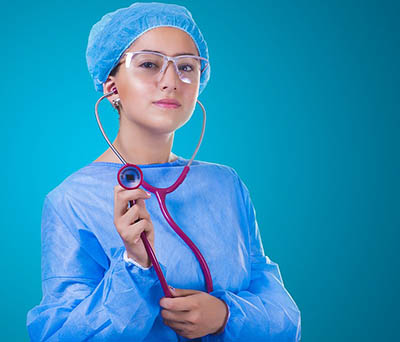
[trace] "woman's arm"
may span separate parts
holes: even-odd
[[[236,174],[238,179],[248,217],[251,260],[251,281],[248,289],[235,293],[228,291],[215,291],[210,294],[225,301],[229,308],[230,316],[223,333],[218,336],[209,336],[210,340],[221,341],[269,341],[290,342],[299,341],[301,337],[301,316],[298,307],[284,286],[278,265],[270,260],[264,253],[254,207],[251,201],[247,187]]]
[[[27,321],[28,332],[32,341],[82,341],[90,339],[90,341],[127,340],[126,338],[137,341],[143,340],[149,332],[160,310],[158,301],[163,295],[161,287],[153,267],[147,270],[140,268],[134,264],[125,262],[123,257],[124,247],[115,251],[108,265],[100,266],[99,259],[108,260],[96,238],[88,233],[75,236],[57,213],[50,200],[46,197],[44,204],[42,216],[42,287],[43,297],[41,303],[28,312]],[[164,274],[166,269],[161,264]]]

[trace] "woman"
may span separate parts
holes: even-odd
[[[159,209],[156,199],[143,189],[127,190],[117,184],[117,173],[123,164],[109,148],[93,162],[71,175],[46,196],[42,215],[42,273],[43,295],[42,302],[28,313],[27,326],[32,341],[184,341],[188,339],[207,341],[298,341],[300,337],[300,313],[294,301],[284,287],[278,265],[265,256],[253,207],[247,188],[231,167],[194,160],[187,176],[178,189],[168,195],[167,205],[172,217],[195,243],[203,255],[211,272],[214,289],[206,293],[202,271],[195,256],[169,226]],[[157,3],[136,3],[106,15],[91,29],[87,52],[88,65],[97,90],[110,94],[107,98],[120,114],[119,132],[113,144],[129,163],[139,165],[147,183],[162,188],[174,184],[188,160],[172,154],[174,132],[188,121],[193,113],[198,95],[202,92],[209,78],[207,45],[189,12],[182,6]],[[165,298],[160,283],[140,237],[141,232],[146,233],[174,297]],[[166,62],[163,72],[152,72],[161,66],[146,59],[138,63],[147,52],[166,61],[167,57],[190,55],[199,63],[175,66],[174,62]],[[137,201],[131,208],[128,201]]]

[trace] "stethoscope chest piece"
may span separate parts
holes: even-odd
[[[130,190],[138,188],[142,183],[143,178],[143,174],[140,168],[135,165],[131,164],[125,164],[119,171],[117,176],[118,182],[122,187],[128,190]]]

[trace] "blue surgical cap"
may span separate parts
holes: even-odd
[[[209,60],[207,43],[204,39],[202,34],[194,21],[190,12],[183,6],[153,2],[149,3],[138,3],[133,4],[126,8],[122,8],[106,14],[92,28],[89,35],[86,56],[89,72],[94,81],[95,89],[103,93],[103,88],[102,84],[106,81],[111,71],[117,64],[124,51],[139,37],[144,33],[153,28],[165,26],[179,28],[191,36],[198,50],[199,55]],[[199,94],[203,91],[210,77],[210,65],[202,74],[200,79]],[[206,65],[202,60],[202,68]]]

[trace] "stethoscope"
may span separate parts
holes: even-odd
[[[213,284],[210,272],[207,264],[203,256],[197,247],[191,240],[179,227],[174,221],[169,213],[165,203],[165,199],[167,194],[172,192],[177,189],[179,185],[183,182],[198,151],[202,141],[205,129],[206,117],[206,112],[201,102],[197,100],[203,112],[203,121],[202,130],[198,144],[191,158],[174,184],[166,188],[157,188],[147,183],[143,178],[143,174],[140,168],[136,165],[127,163],[110,141],[105,133],[99,118],[98,111],[98,104],[105,98],[114,94],[118,94],[117,88],[113,88],[111,92],[107,93],[99,98],[95,106],[95,114],[100,130],[109,146],[119,159],[124,164],[118,172],[117,177],[118,183],[124,188],[128,190],[136,189],[141,185],[147,190],[155,194],[159,204],[162,214],[166,220],[173,229],[192,250],[199,262],[201,268],[204,275],[207,291],[209,293],[213,291]],[[141,237],[148,255],[159,279],[164,293],[166,297],[173,297],[168,286],[154,252],[146,236],[145,232],[141,232]],[[134,206],[134,201],[129,201],[129,207]]]

